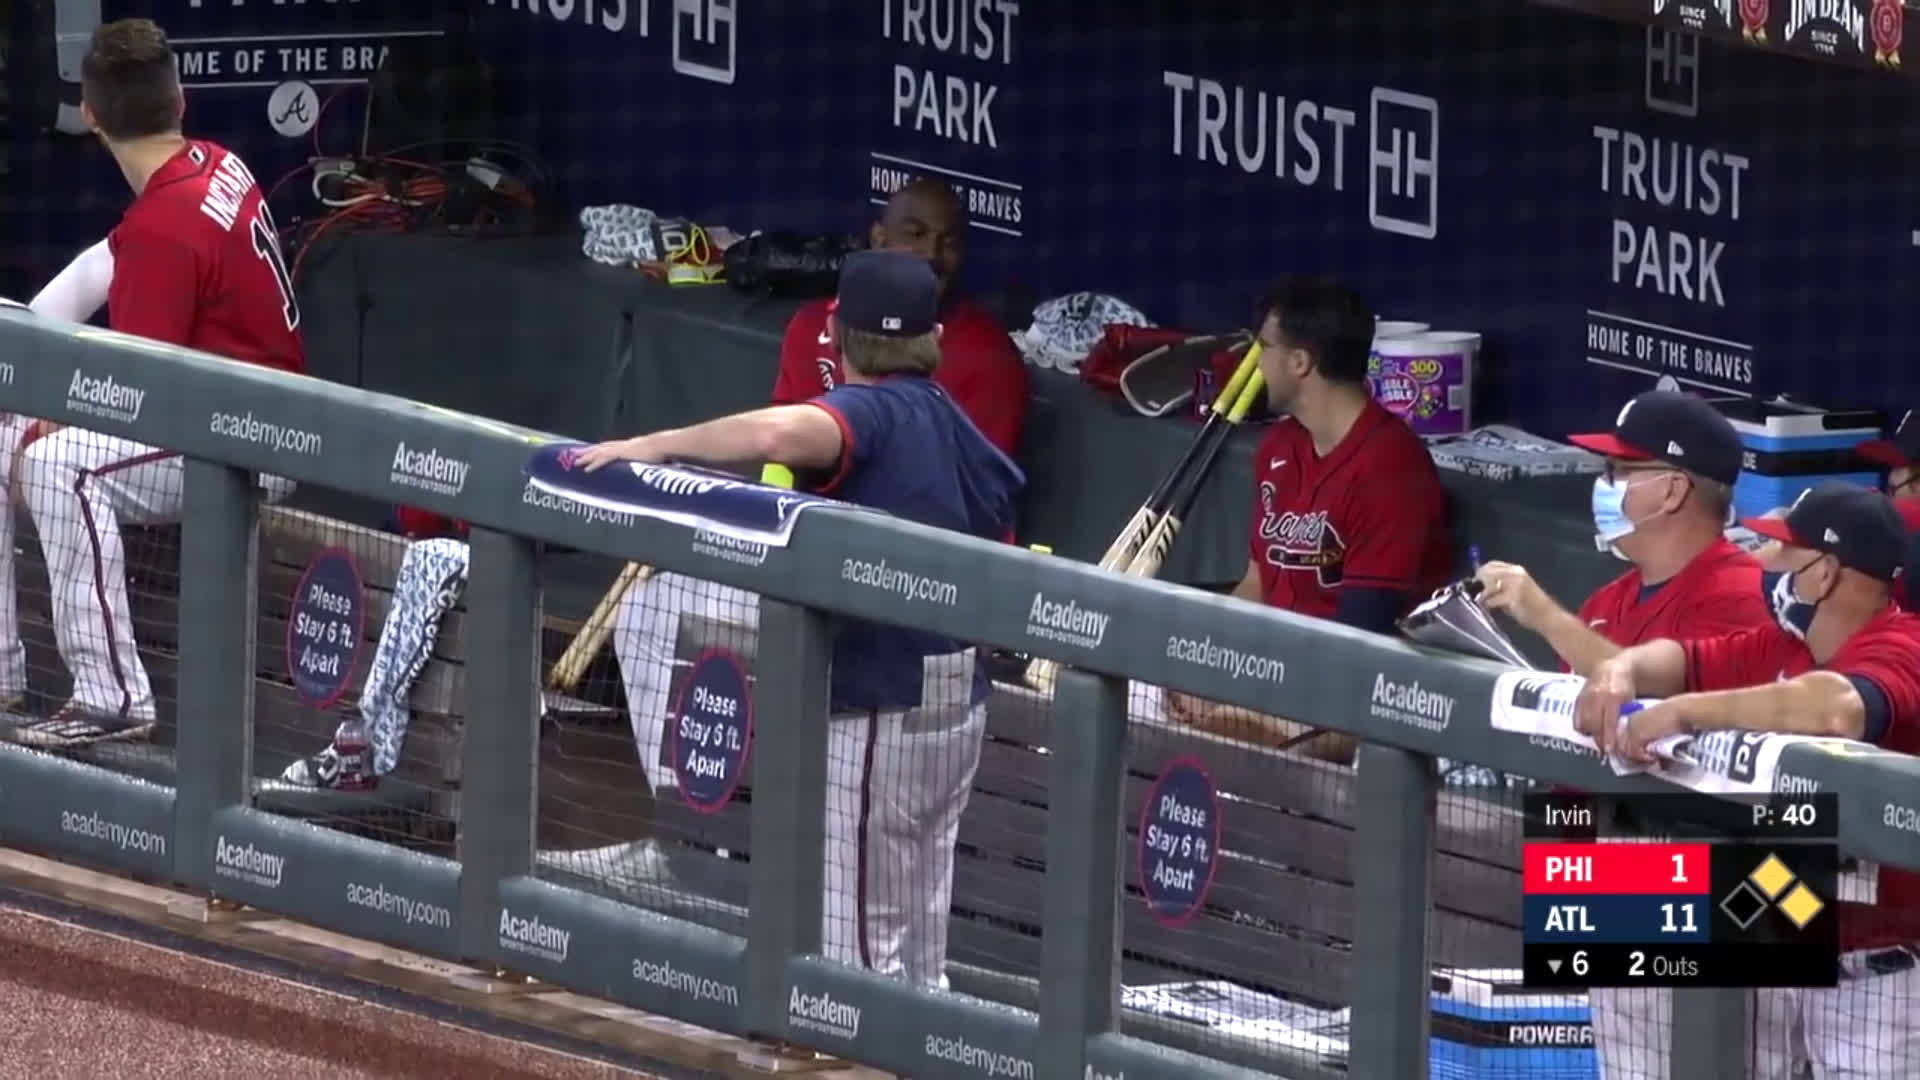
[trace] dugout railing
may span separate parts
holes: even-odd
[[[317,926],[458,961],[488,964],[707,1028],[796,1044],[917,1077],[1008,1074],[1048,1077],[1344,1076],[1401,1080],[1429,1075],[1432,876],[1438,755],[1595,791],[1673,790],[1659,779],[1616,777],[1592,756],[1490,727],[1496,668],[1199,592],[867,514],[828,509],[805,515],[788,543],[754,564],[702,554],[687,529],[653,520],[561,512],[529,493],[522,473],[531,449],[553,437],[382,395],[246,367],[98,330],[48,322],[0,309],[0,409],[87,425],[180,452],[188,458],[179,597],[177,786],[172,788],[38,751],[0,745],[0,838],[214,893]],[[917,626],[1066,663],[1049,713],[1043,935],[1030,1009],[911,988],[818,957],[830,619],[835,614]],[[1176,1033],[1120,1024],[1117,953],[1129,679],[1341,728],[1365,741],[1355,775],[1350,1058],[1337,1065],[1310,1049],[1213,1039],[1196,1055]],[[780,721],[755,724],[746,919],[742,935],[652,913],[534,877],[541,593],[538,547],[560,545],[692,574],[761,594],[755,698],[780,704]],[[259,520],[254,471],[458,516],[474,525],[463,640],[469,663],[456,859],[440,858],[264,812],[253,805],[250,755]],[[1912,830],[1920,760],[1873,751],[1842,755],[1790,746],[1780,765],[1802,785],[1840,793],[1841,847],[1877,863],[1920,868],[1920,835]],[[1690,1037],[1675,1045],[1674,1074],[1709,1080],[1739,1076],[1745,996],[1737,991],[1683,991]],[[394,476],[399,444],[461,462],[462,480],[427,491]],[[1039,598],[1108,616],[1102,634],[1036,634],[1029,618]],[[1383,686],[1402,704],[1410,687],[1446,705],[1441,722],[1403,723],[1404,709],[1373,707]],[[128,406],[105,420],[73,388],[118,386]],[[166,838],[160,846],[101,843],[117,829]],[[62,827],[77,815],[106,819],[108,830]]]

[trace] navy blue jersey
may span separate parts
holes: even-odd
[[[993,540],[1003,540],[1011,531],[1016,500],[1026,480],[1019,467],[989,441],[930,377],[894,376],[872,384],[843,385],[807,402],[830,413],[841,426],[844,449],[836,471],[815,489],[843,501],[881,510],[907,520]],[[916,629],[849,620],[839,631],[833,651],[830,706],[837,712],[903,709],[921,704],[923,658],[960,651],[969,644]],[[988,691],[987,675],[976,665],[973,701],[983,701]]]

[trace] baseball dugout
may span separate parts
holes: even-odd
[[[1335,1010],[1349,1001],[1356,853],[1353,770],[1136,719],[1131,733],[1124,810],[1115,834],[1126,850],[1127,892],[1122,915],[1125,982],[1130,986],[1226,980],[1263,995]],[[1018,982],[1039,976],[1049,778],[1049,700],[1024,686],[995,683],[988,703],[986,740],[956,844],[949,973],[955,988],[1000,1000],[1023,996]],[[1519,967],[1521,942],[1519,812],[1471,794],[1442,791],[1439,800],[1432,928],[1435,966],[1476,969]],[[752,782],[751,756],[745,780],[723,806],[698,805],[672,789],[660,792],[649,830],[666,862],[643,879],[582,863],[570,867],[568,884],[582,884],[638,905],[741,934],[746,921]],[[1203,905],[1179,926],[1155,917],[1137,871],[1143,804],[1169,761],[1201,762],[1220,791],[1222,853]],[[741,626],[694,614],[680,617],[666,726],[677,726],[684,688],[696,662],[716,649],[730,650],[753,671],[753,632]],[[672,775],[671,740],[661,741],[658,776]]]

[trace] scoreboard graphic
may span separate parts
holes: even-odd
[[[1834,795],[1753,796],[1742,800],[1681,793],[1624,799],[1556,794],[1530,795],[1526,803],[1524,859],[1524,975],[1528,987],[1832,987],[1838,978],[1838,886],[1840,859],[1836,844],[1837,808]]]

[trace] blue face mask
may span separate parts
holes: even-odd
[[[1799,599],[1795,585],[1798,574],[1809,567],[1804,567],[1792,572],[1769,572],[1762,575],[1762,590],[1779,626],[1787,633],[1804,642],[1817,612],[1818,603]]]
[[[1596,546],[1602,550],[1610,550],[1615,542],[1633,532],[1637,524],[1626,515],[1624,501],[1628,488],[1627,483],[1616,479],[1611,481],[1603,474],[1595,478],[1591,498],[1591,513],[1596,532]]]

